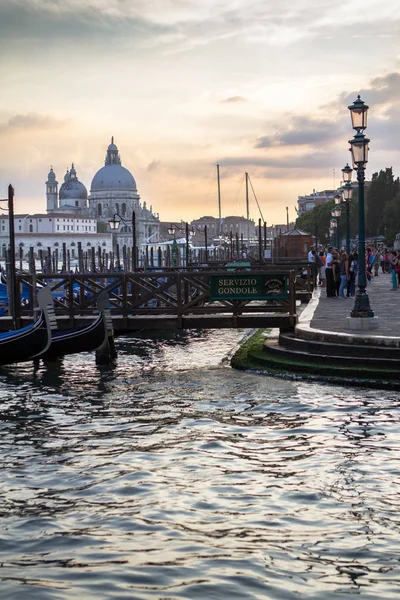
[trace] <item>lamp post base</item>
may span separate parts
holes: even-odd
[[[356,318],[370,318],[374,317],[374,313],[370,306],[368,294],[364,291],[358,291],[356,295],[355,300],[354,306],[351,312],[351,317]]]
[[[351,316],[346,318],[346,323],[347,329],[354,331],[369,331],[378,328],[379,324],[379,320],[378,317],[357,317]]]

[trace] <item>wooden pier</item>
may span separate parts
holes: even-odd
[[[297,321],[296,300],[308,301],[312,293],[313,281],[308,267],[291,264],[287,265],[252,266],[246,269],[222,268],[215,269],[206,268],[170,270],[150,270],[138,272],[78,273],[16,274],[18,290],[28,290],[27,304],[19,308],[16,319],[21,327],[33,320],[35,301],[35,290],[37,285],[50,285],[53,294],[58,325],[63,328],[80,326],[93,318],[98,295],[104,290],[108,293],[115,334],[120,334],[140,330],[208,328],[244,328],[277,327],[283,330],[293,329]],[[0,330],[13,329],[11,317],[0,317]],[[226,289],[216,289],[221,282],[226,284]]]

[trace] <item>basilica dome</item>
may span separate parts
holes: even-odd
[[[108,147],[105,162],[105,166],[100,169],[95,175],[91,184],[91,193],[108,190],[116,190],[137,191],[135,179],[129,171],[122,166],[117,147],[114,143],[114,139],[112,138],[111,143]]]
[[[75,169],[73,163],[71,169],[71,170],[67,172],[64,178],[64,182],[61,186],[59,192],[59,200],[87,200],[88,195],[86,187],[77,178]]]

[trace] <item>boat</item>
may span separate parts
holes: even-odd
[[[66,329],[53,329],[51,333],[51,343],[47,350],[39,357],[44,360],[53,360],[64,356],[70,354],[82,352],[88,352],[99,349],[103,344],[107,344],[111,345],[110,352],[111,358],[116,358],[113,355],[113,331],[111,315],[109,308],[109,300],[107,292],[103,291],[99,295],[97,299],[97,308],[99,312],[98,316],[88,325],[82,327]],[[53,303],[52,297],[50,297],[51,306]]]
[[[51,346],[51,328],[54,324],[54,320],[51,313],[48,309],[49,304],[52,300],[50,290],[46,288],[42,288],[38,293],[37,297],[40,310],[37,320],[33,323],[23,328],[7,332],[0,334],[0,365],[6,365],[33,360],[40,357]]]

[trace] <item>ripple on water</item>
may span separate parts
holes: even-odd
[[[36,370],[30,364],[1,370],[0,441],[1,463],[0,512],[0,596],[8,599],[133,598],[184,598],[297,599],[336,600],[354,594],[363,598],[398,599],[400,589],[399,472],[399,402],[393,393],[327,386],[231,371],[225,360],[243,334],[230,331],[202,332],[116,340],[121,352],[116,368],[96,368],[92,354],[76,355]]]

